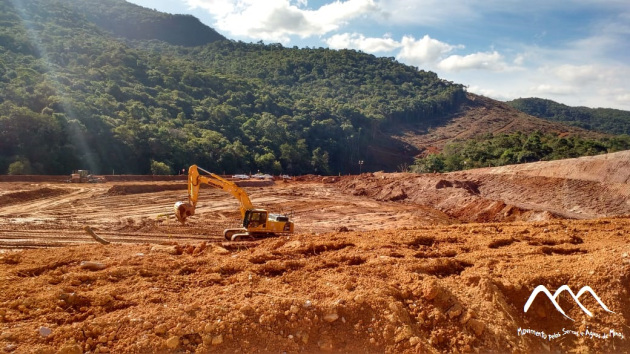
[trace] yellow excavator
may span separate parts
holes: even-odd
[[[246,192],[234,182],[225,179],[213,173],[207,171],[195,165],[189,167],[188,176],[188,202],[177,202],[174,206],[176,218],[183,224],[189,216],[194,215],[197,203],[200,185],[205,184],[224,190],[232,194],[240,202],[240,210],[242,218],[242,228],[232,228],[224,230],[224,236],[227,240],[235,241],[273,236],[281,234],[289,234],[294,232],[294,225],[287,215],[268,213],[267,210],[254,208]],[[208,174],[206,175],[199,175],[199,169]]]

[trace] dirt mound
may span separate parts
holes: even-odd
[[[57,188],[50,188],[46,187],[40,189],[25,191],[14,192],[0,195],[0,207],[15,204],[41,199],[54,197],[66,194],[70,192],[70,190]]]
[[[372,198],[382,201],[397,201],[435,209],[443,212],[455,219],[465,222],[489,222],[527,220],[540,220],[550,218],[540,216],[545,211],[519,207],[512,203],[504,202],[500,199],[492,199],[487,197],[481,180],[470,180],[449,178],[445,175],[419,175],[402,173],[400,174],[383,174],[365,175],[354,178],[346,178],[339,184],[339,188],[345,193]]]
[[[107,195],[112,196],[135,194],[147,193],[151,193],[172,190],[186,190],[186,184],[136,184],[138,185],[130,184],[125,184],[123,185],[115,185],[110,188],[106,193]]]
[[[498,200],[529,210],[541,210],[550,212],[566,218],[592,218],[627,214],[630,213],[630,184],[607,184],[593,181],[574,179],[513,175],[487,175],[482,178],[483,184],[480,190],[484,197],[493,200]]]
[[[128,182],[151,181],[155,182],[176,181],[187,181],[187,175],[105,175],[101,177],[103,177],[109,182]]]
[[[317,182],[321,181],[322,177],[322,176],[310,174],[306,175],[302,175],[293,177],[293,180],[299,182]]]
[[[112,186],[107,192],[106,194],[110,196],[128,195],[133,194],[150,193],[175,190],[180,190],[185,192],[187,188],[185,183],[155,184],[145,183],[147,184],[121,184]],[[241,187],[264,187],[273,185],[275,181],[265,180],[253,180],[249,181],[240,181],[234,182]],[[200,188],[207,189],[215,188],[204,184]]]
[[[490,174],[519,175],[538,176],[554,178],[576,179],[611,184],[630,184],[630,151],[622,151],[614,153],[595,156],[587,156],[574,159],[540,162],[479,169],[469,171],[470,173],[481,174]]]
[[[235,181],[235,184],[239,186],[240,187],[267,187],[272,186],[276,183],[275,182],[274,180],[247,180],[243,181]]]
[[[65,182],[70,179],[70,175],[0,175],[0,182],[55,182],[59,183],[61,182]]]
[[[627,352],[630,348],[627,329],[630,321],[628,290],[630,275],[630,218],[587,221],[555,221],[540,223],[471,224],[388,231],[296,236],[239,244],[88,245],[50,250],[32,250],[0,254],[0,316],[0,347],[17,352],[55,351],[128,352],[364,352],[523,352],[562,351]],[[592,317],[578,307],[567,292],[556,298],[565,318],[541,292],[524,312],[528,299],[540,284],[553,292],[565,284],[575,293],[588,285],[611,312],[607,312],[591,297],[584,295],[579,298]]]
[[[621,181],[630,180],[630,152],[626,152],[593,157],[482,169],[444,174],[413,174],[401,173],[391,174],[379,173],[343,178],[338,187],[345,193],[387,201],[400,201],[437,209],[461,221],[470,222],[545,220],[555,218],[594,218],[630,214],[630,184]]]

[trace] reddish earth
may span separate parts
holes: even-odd
[[[197,214],[182,226],[171,216],[173,203],[186,197],[182,181],[125,181],[100,184],[76,184],[49,182],[2,182],[0,186],[0,351],[21,353],[146,352],[538,352],[630,352],[630,151],[596,157],[444,174],[376,174],[320,178],[313,176],[266,186],[245,187],[255,205],[273,211],[293,212],[296,235],[249,242],[229,243],[221,240],[222,229],[238,224],[237,202],[226,193],[213,189],[202,189]],[[530,294],[541,284],[553,294],[565,284],[577,296],[577,302],[567,290],[556,295],[558,309],[543,292],[537,295],[524,312]],[[100,245],[82,229],[87,225],[112,244]]]

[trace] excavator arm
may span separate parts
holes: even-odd
[[[247,211],[254,208],[246,192],[233,182],[225,179],[213,173],[204,170],[196,165],[192,165],[189,169],[187,186],[188,202],[177,202],[174,207],[176,217],[183,225],[188,217],[194,215],[198,199],[199,189],[202,184],[206,184],[226,191],[233,195],[240,203],[240,210],[242,218],[244,219]],[[198,170],[208,173],[206,175],[200,175]]]

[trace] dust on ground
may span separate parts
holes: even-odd
[[[172,204],[186,197],[184,182],[122,182],[99,184],[28,183],[0,183],[0,198],[10,194],[13,202],[0,205],[0,351],[21,353],[180,352],[530,352],[557,351],[630,352],[630,208],[626,169],[620,167],[630,156],[625,152],[590,159],[603,173],[601,178],[588,171],[588,160],[579,160],[587,179],[574,172],[566,179],[558,171],[576,159],[555,166],[541,164],[544,174],[527,165],[501,171],[488,169],[436,175],[386,174],[319,178],[315,176],[264,186],[245,187],[256,207],[291,213],[296,225],[296,235],[245,242],[225,242],[221,230],[239,224],[238,202],[227,193],[214,189],[202,189],[197,214],[184,226],[172,217]],[[82,228],[87,225],[112,245],[97,244]],[[551,293],[540,293],[525,305],[540,284]],[[555,294],[565,284],[570,290]]]

